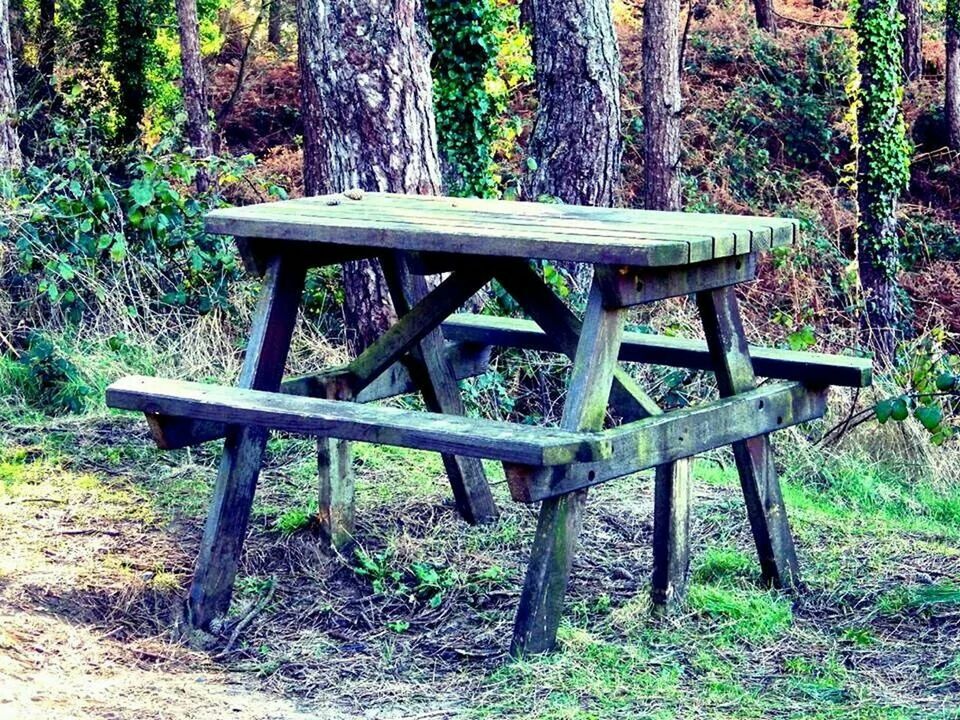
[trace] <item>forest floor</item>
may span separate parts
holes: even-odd
[[[805,574],[806,588],[795,598],[760,587],[735,475],[724,455],[698,460],[692,581],[686,606],[671,618],[653,619],[646,599],[651,534],[649,477],[640,476],[604,486],[592,493],[582,547],[576,563],[558,653],[534,661],[508,662],[505,653],[535,516],[532,510],[509,502],[502,484],[494,485],[504,514],[494,527],[466,527],[453,513],[438,457],[357,444],[359,551],[351,557],[324,555],[311,528],[314,470],[311,442],[281,437],[271,440],[234,603],[237,614],[260,608],[235,640],[208,651],[187,650],[170,635],[190,573],[218,453],[215,444],[190,451],[157,452],[140,417],[96,414],[72,419],[13,418],[0,427],[0,719],[56,715],[62,718],[347,718],[960,718],[960,487],[907,486],[875,465],[824,455],[816,472],[790,449],[797,437],[779,445],[787,464],[785,490]]]

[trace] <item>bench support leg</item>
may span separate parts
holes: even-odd
[[[528,568],[517,614],[510,652],[514,657],[553,650],[587,496],[584,490],[545,500],[542,504]],[[601,430],[603,425],[624,327],[624,319],[621,310],[604,310],[599,284],[592,285],[567,391],[561,425],[566,430]]]
[[[338,551],[345,551],[353,545],[355,528],[355,484],[352,463],[351,443],[347,440],[325,437],[319,437],[317,443],[318,477],[319,481],[318,504],[318,517],[320,525],[320,531],[323,542]]]
[[[233,585],[252,507],[253,497],[268,433],[265,429],[230,426],[227,432],[222,459],[205,527],[195,574],[189,592],[186,609],[187,623],[194,628],[208,629],[212,620],[226,615],[229,607]],[[276,391],[280,384],[304,284],[305,268],[276,257],[268,265],[245,356],[239,387]]]
[[[408,369],[420,390],[429,411],[451,415],[464,415],[465,411],[453,369],[446,356],[442,333],[438,328],[427,334],[410,353]],[[483,524],[495,522],[500,514],[488,485],[481,459],[444,453],[441,457],[451,485],[458,513],[470,524]],[[412,273],[409,260],[401,252],[381,261],[397,313],[402,316],[428,294],[428,288],[424,277]]]
[[[656,610],[666,610],[682,597],[686,587],[689,567],[689,541],[691,482],[689,460],[680,460],[657,468],[654,517],[653,569],[651,595]],[[503,264],[497,273],[497,280],[553,340],[560,351],[574,358],[581,324],[562,300],[555,295],[525,262],[509,265]],[[625,421],[637,420],[663,412],[624,369],[615,367],[609,402]],[[601,270],[597,277],[600,284],[607,283],[609,273]]]
[[[758,552],[764,579],[777,587],[791,589],[798,587],[800,583],[798,562],[775,467],[769,437],[765,435],[734,443],[733,448],[749,519]],[[736,296],[732,287],[697,293],[697,301],[714,367],[721,396],[727,397],[756,388],[756,381],[743,328]]]

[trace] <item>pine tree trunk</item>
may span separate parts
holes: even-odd
[[[905,129],[901,105],[902,85],[899,69],[902,65],[902,38],[897,22],[897,0],[860,0],[854,26],[857,33],[860,81],[857,127],[859,149],[857,155],[857,192],[858,204],[857,245],[859,270],[865,308],[861,321],[863,336],[881,364],[891,365],[895,359],[898,315],[897,290],[897,273],[899,269],[899,241],[897,231],[896,211],[899,195],[908,180]]]
[[[279,46],[281,42],[281,28],[284,8],[282,0],[270,0],[268,22],[268,31],[267,36],[268,42],[275,46]]]
[[[307,194],[338,192],[357,187],[369,191],[388,191],[415,194],[438,194],[441,186],[430,72],[431,50],[420,0],[298,0],[297,10],[304,138],[304,175]],[[355,352],[369,345],[395,318],[388,290],[377,263],[362,261],[344,265],[348,341]]]
[[[960,0],[948,0],[946,15],[946,70],[945,93],[945,112],[949,146],[955,151],[960,151]]]
[[[14,80],[14,58],[11,45],[9,4],[7,0],[0,0],[0,170],[7,170],[19,168],[22,162],[15,122],[17,109],[16,102],[16,92]]]
[[[117,0],[116,47],[113,68],[119,87],[117,110],[121,120],[119,135],[121,141],[127,143],[135,141],[140,133],[140,126],[146,107],[149,89],[146,73],[148,55],[155,31],[150,22],[148,0]]]
[[[537,163],[528,178],[529,200],[549,195],[567,203],[612,206],[620,174],[621,146],[620,135],[619,54],[613,26],[609,0],[528,0],[534,28],[534,58],[539,104],[527,154]]]
[[[642,68],[645,147],[644,157],[645,205],[648,209],[679,210],[681,206],[681,193],[679,173],[681,96],[679,72],[679,0],[646,0],[644,7],[642,44],[643,64]]]
[[[179,23],[182,77],[182,91],[187,118],[186,125],[186,136],[196,156],[202,159],[209,158],[213,153],[209,114],[199,40],[199,30],[196,0],[176,0],[177,12]],[[206,167],[201,164],[196,175],[196,187],[200,193],[206,192],[209,186],[209,175]]]
[[[777,29],[776,18],[773,7],[773,0],[754,0],[754,6],[757,25],[759,29],[775,34]]]
[[[904,50],[903,67],[905,78],[909,81],[916,80],[921,76],[923,59],[922,55],[923,9],[922,0],[899,0],[899,10],[904,16],[903,46]]]
[[[52,80],[55,65],[56,35],[55,21],[56,13],[55,0],[39,0],[39,21],[38,34],[39,38],[38,49],[38,69],[40,73],[48,82]]]

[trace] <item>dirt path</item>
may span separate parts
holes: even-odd
[[[17,611],[0,605],[0,719],[56,717],[62,720],[99,718],[113,720],[220,720],[229,716],[253,720],[317,720],[345,717],[341,710],[312,707],[307,712],[282,699],[250,688],[226,675],[211,670],[199,656],[155,643],[122,644],[43,613]]]

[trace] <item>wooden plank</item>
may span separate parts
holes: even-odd
[[[465,413],[454,369],[445,357],[443,335],[438,328],[423,337],[418,346],[410,350],[408,370],[422,394],[429,411],[462,417]],[[500,515],[490,490],[480,458],[443,453],[442,459],[460,515],[470,524],[485,524],[495,522]],[[424,278],[411,272],[406,259],[401,253],[383,258],[381,262],[395,308],[401,316],[410,312],[413,306],[427,296],[428,288]]]
[[[147,416],[153,437],[158,447],[162,449],[179,449],[219,439],[225,436],[227,426],[223,422],[203,421],[188,418],[161,416]],[[286,394],[320,398],[335,399],[342,393],[353,375],[348,364],[317,373],[291,378],[281,384],[280,391]],[[417,391],[417,387],[407,368],[401,362],[397,362],[359,391],[353,401],[364,403],[371,402]],[[487,371],[492,348],[469,342],[459,343],[447,343],[444,349],[445,358],[451,365],[457,380],[473,377]]]
[[[447,226],[442,228],[411,222],[393,222],[360,218],[308,217],[296,212],[284,214],[257,205],[248,207],[214,211],[206,217],[206,230],[212,233],[290,241],[301,241],[392,250],[444,252],[472,256],[538,258],[598,263],[662,266],[683,265],[690,261],[690,241],[712,246],[713,238],[706,235],[697,240],[681,241],[647,240],[640,235],[613,243],[606,236],[561,236],[527,226],[504,227],[498,235],[470,226]]]
[[[675,232],[706,232],[713,236],[719,245],[717,257],[766,249],[796,242],[799,225],[795,219],[707,213],[692,213],[615,208],[605,208],[558,204],[496,201],[484,199],[433,197],[370,193],[360,202],[342,202],[331,208],[324,199],[306,198],[262,206],[280,211],[289,207],[297,212],[341,217],[352,215],[374,214],[383,219],[421,218],[425,216],[458,220],[488,227],[507,224],[533,225],[564,233],[572,229],[603,229],[612,234],[620,231],[649,233],[653,237],[666,237]]]
[[[153,415],[165,415],[215,421],[360,441],[538,464],[545,463],[547,450],[559,461],[568,462],[579,457],[591,457],[600,450],[593,436],[572,434],[556,428],[545,428],[474,418],[450,416],[342,401],[302,397],[166,379],[131,376],[114,382],[107,390],[107,402],[110,407],[144,412]]]
[[[340,552],[345,552],[354,544],[355,522],[355,482],[349,441],[320,436],[317,440],[318,488],[318,517],[321,535],[324,543]]]
[[[565,304],[548,288],[540,277],[525,263],[503,263],[497,268],[496,278],[507,291],[534,319],[540,325],[545,336],[549,336],[552,347],[571,358],[575,355],[582,324]],[[614,367],[612,401],[618,411],[636,418],[659,413],[659,408],[636,384],[634,380],[621,368]]]
[[[352,396],[384,372],[461,306],[490,280],[491,272],[482,262],[477,268],[459,270],[449,276],[437,287],[420,300],[375,342],[350,363],[351,376],[348,381]]]
[[[319,267],[367,258],[375,256],[375,251],[367,248],[324,246],[313,243],[300,243],[293,242],[284,244],[283,253],[290,261],[309,267]],[[262,277],[270,260],[276,252],[276,241],[271,239],[235,237],[235,242],[244,265],[247,271]]]
[[[797,588],[800,582],[799,566],[775,467],[769,438],[765,434],[732,444],[750,522],[764,578],[776,586],[783,588]],[[697,301],[716,375],[720,396],[734,396],[756,388],[756,380],[735,294],[732,287],[697,294]]]
[[[802,351],[792,351],[750,345],[749,350],[756,374],[762,377],[799,381],[814,386],[869,387],[872,381],[872,364],[869,359]],[[469,341],[497,346],[556,352],[563,352],[555,338],[529,320],[465,314],[457,314],[447,319],[442,325],[445,336],[452,341]],[[704,341],[627,331],[621,347],[620,360],[701,370],[713,370],[709,349]]]
[[[637,268],[625,266],[602,272],[598,277],[603,284],[605,298],[609,298],[610,307],[629,307],[668,298],[693,294],[697,292],[749,281],[756,277],[757,265],[756,254],[750,254],[693,264],[680,268]]]
[[[233,584],[252,507],[253,497],[267,438],[267,428],[241,424],[228,427],[223,454],[203,535],[195,573],[190,588],[186,607],[187,623],[194,628],[208,629],[212,621],[225,616],[229,608]],[[275,391],[280,384],[305,280],[305,268],[277,256],[270,263],[265,274],[259,303],[255,312],[239,382],[240,387]],[[217,416],[206,420],[223,420]]]
[[[580,432],[374,406],[163,379],[132,376],[118,381],[108,388],[108,406],[158,415],[184,416],[271,428],[309,435],[320,435],[483,457],[537,467],[525,468],[528,479],[541,465],[553,468],[528,482],[517,475],[508,479],[515,500],[533,502],[577,490],[722,446],[756,433],[762,434],[821,417],[826,407],[826,390],[811,390],[798,383],[768,383],[752,391],[691,408],[681,409],[598,432]]]
[[[594,435],[592,442],[581,448],[577,457],[563,456],[564,447],[545,448],[543,462],[537,465],[509,464],[507,478],[512,497],[519,502],[530,503],[576,491],[620,477],[686,458],[751,437],[758,436],[822,417],[826,409],[826,390],[810,389],[799,383],[768,383],[754,390],[694,407],[681,409],[625,424]]]
[[[401,203],[414,205],[421,208],[428,203],[446,208],[481,213],[486,217],[513,217],[536,223],[552,219],[567,221],[587,220],[612,225],[625,225],[629,227],[660,227],[666,225],[710,229],[715,232],[736,233],[739,239],[755,240],[759,244],[740,250],[746,252],[765,249],[762,245],[778,247],[795,243],[799,232],[799,222],[791,218],[765,217],[711,213],[664,211],[627,208],[612,208],[570,205],[559,203],[545,203],[506,201],[492,201],[488,199],[416,196],[381,194],[382,203],[391,207]]]
[[[550,651],[554,647],[574,554],[582,523],[586,492],[579,491],[548,499],[542,503],[528,567],[516,617],[510,652],[514,657]],[[563,409],[561,427],[569,431],[599,430],[603,426],[624,324],[623,311],[603,309],[601,289],[595,281],[591,289]]]

